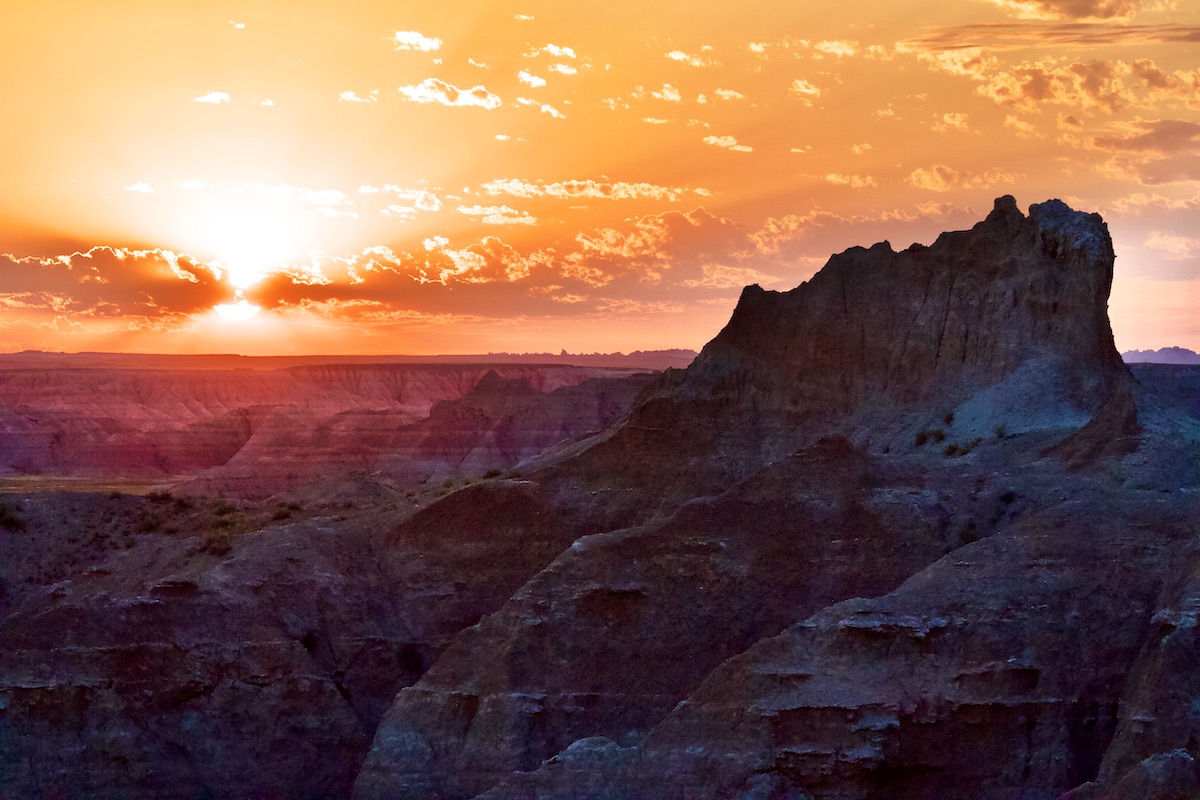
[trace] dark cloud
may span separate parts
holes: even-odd
[[[1183,44],[1200,42],[1200,27],[1174,24],[1136,25],[1121,25],[1097,22],[1031,22],[977,23],[936,28],[924,35],[904,42],[905,47],[913,51],[939,51],[981,47],[999,49],[1046,45],[1076,47],[1093,47],[1117,44]]]
[[[28,309],[91,317],[163,317],[185,315],[204,311],[230,298],[230,291],[205,264],[190,257],[163,250],[135,250],[102,246],[64,256],[40,257],[20,257],[9,254],[0,255],[0,298]]]

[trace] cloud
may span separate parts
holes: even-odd
[[[851,151],[856,155],[862,155],[873,149],[872,145],[868,143],[863,143],[859,144],[851,145]]]
[[[921,54],[937,52],[967,51],[978,54],[983,47],[991,51],[1023,49],[1038,46],[1093,48],[1114,45],[1184,44],[1200,42],[1200,27],[1175,24],[1137,25],[1087,22],[1044,23],[1023,22],[1019,23],[978,23],[934,28],[923,35],[900,43],[897,48],[902,52]]]
[[[1128,18],[1143,10],[1161,8],[1165,5],[1159,0],[985,0],[991,4],[1015,12],[1020,19],[1111,19]]]
[[[1166,119],[1129,122],[1117,126],[1113,134],[1091,137],[1090,146],[1096,149],[1117,153],[1108,165],[1109,171],[1135,178],[1148,186],[1177,182],[1200,181],[1200,123],[1189,120]]]
[[[550,104],[539,102],[530,98],[523,97],[519,97],[515,100],[517,105],[522,106],[536,107],[542,112],[556,119],[565,119],[566,115]]]
[[[644,182],[635,183],[621,182],[600,182],[590,179],[546,183],[542,181],[532,182],[516,179],[499,179],[483,184],[481,188],[489,195],[506,195],[524,198],[551,197],[566,199],[611,199],[615,200],[644,199],[667,200],[673,202],[679,200],[689,190],[676,187],[666,187]]]
[[[467,216],[478,217],[483,224],[500,225],[533,225],[537,224],[537,218],[525,212],[519,211],[505,205],[498,205],[486,206],[474,205],[472,206],[459,206],[456,211]]]
[[[523,21],[532,21],[536,18],[534,16],[525,14],[518,14],[514,16],[514,20]]]
[[[534,58],[543,53],[559,58],[577,59],[576,51],[572,48],[567,46],[560,46],[551,43],[539,48],[534,48],[528,51],[524,55],[528,58]]]
[[[138,193],[153,193],[154,191],[153,187],[148,183],[144,182],[138,182],[125,187],[126,192],[127,191]]]
[[[1013,115],[1007,115],[1004,124],[1005,127],[1013,129],[1019,138],[1029,139],[1037,136],[1035,127],[1030,123],[1024,121]]]
[[[577,74],[579,70],[575,67],[564,63],[556,63],[551,65],[548,69],[557,73],[568,76]]]
[[[527,71],[523,70],[518,73],[518,80],[522,83],[535,88],[544,86],[548,83],[545,79],[530,73]]]
[[[681,101],[681,94],[679,90],[670,84],[664,84],[661,90],[653,91],[652,96],[656,98],[667,102],[678,103]]]
[[[443,42],[440,38],[427,37],[416,31],[395,31],[393,39],[395,50],[428,52],[439,50]]]
[[[364,103],[374,103],[378,102],[379,90],[377,89],[372,91],[365,97],[360,96],[351,90],[343,91],[339,96],[339,102]]]
[[[944,164],[937,164],[928,169],[918,169],[913,171],[908,178],[908,183],[916,188],[939,192],[944,192],[960,188],[986,188],[999,184],[1011,184],[1023,176],[998,170],[991,170],[977,174],[963,173]]]
[[[713,94],[719,98],[727,101],[744,99],[745,95],[738,91],[729,89],[718,88],[713,91]]]
[[[950,112],[942,114],[936,118],[932,127],[935,132],[941,133],[945,133],[953,131],[964,132],[972,132],[968,122],[968,114],[957,112]]]
[[[1168,234],[1158,231],[1153,231],[1145,242],[1145,246],[1164,252],[1167,258],[1174,260],[1182,260],[1200,256],[1200,238]]]
[[[222,104],[230,102],[231,97],[228,93],[219,91],[209,91],[206,94],[192,98],[194,102],[208,104]]]
[[[831,173],[825,176],[825,180],[834,185],[847,186],[855,189],[868,188],[877,186],[875,178],[871,176],[864,176],[851,174]]]
[[[1188,120],[1133,121],[1124,125],[1122,134],[1109,136],[1095,136],[1091,142],[1100,149],[1140,152],[1146,152],[1163,155],[1186,151],[1200,151],[1200,123]]]
[[[812,101],[821,96],[821,90],[807,80],[796,78],[790,86],[790,91],[799,97],[806,105],[812,105]]]
[[[429,212],[438,211],[442,206],[441,200],[435,193],[419,188],[406,188],[391,184],[386,184],[382,186],[363,185],[358,188],[358,193],[362,195],[370,195],[382,193],[407,201],[412,204],[411,210],[415,212],[417,210]],[[393,214],[401,213],[402,206],[389,206]]]
[[[714,66],[719,66],[721,62],[699,56],[690,54],[676,49],[665,54],[666,58],[695,68]]]
[[[839,58],[843,57],[856,55],[860,47],[858,41],[836,40],[824,40],[813,45],[813,50],[820,54],[835,56]]]
[[[481,84],[468,89],[462,89],[435,78],[428,78],[419,84],[402,86],[397,91],[412,101],[424,104],[437,103],[448,106],[473,106],[491,110],[499,107],[502,103],[499,97],[489,91]]]
[[[704,143],[730,150],[738,152],[753,152],[753,147],[747,145],[739,144],[735,137],[728,135],[712,135],[702,138]]]
[[[124,321],[123,317],[140,318],[180,317],[206,311],[215,304],[231,297],[231,290],[220,282],[220,269],[185,255],[162,249],[144,250],[99,246],[69,254],[45,257],[21,257],[0,253],[0,304],[27,312],[54,313],[76,323],[82,319]]]

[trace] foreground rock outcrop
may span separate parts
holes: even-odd
[[[840,254],[809,282],[784,295],[747,288],[730,322],[684,374],[670,373],[644,395],[628,420],[535,477],[553,499],[620,530],[579,540],[496,613],[461,634],[422,680],[401,692],[382,724],[356,785],[357,797],[469,797],[489,790],[494,797],[734,797],[807,791],[818,797],[941,797],[960,789],[971,796],[1057,796],[1094,774],[1115,727],[1122,681],[1135,658],[1164,565],[1192,532],[1193,495],[1173,496],[1161,528],[1136,524],[1139,511],[1119,511],[1095,475],[1142,445],[1132,379],[1113,346],[1106,311],[1114,254],[1102,220],[1052,201],[1023,214],[1004,197],[979,226],[897,254],[884,244]],[[719,676],[826,605],[834,643],[796,645],[814,664],[785,662],[780,685]],[[1024,751],[1058,766],[1040,771],[971,757],[972,743],[956,761],[938,750],[994,723],[997,749],[1028,724],[1028,707],[1056,703]],[[771,739],[774,716],[757,732],[748,722],[784,687],[824,673],[832,683],[813,680],[794,727],[810,740]],[[1058,564],[1067,576],[1040,605],[1050,610],[1008,630],[1041,560]],[[1082,604],[1074,595],[1137,553],[1141,579]],[[1066,639],[1091,636],[1106,671],[1082,681]],[[913,636],[965,653],[958,663],[937,658],[905,664],[899,654]],[[941,566],[979,549],[983,572],[955,583],[959,594],[933,596],[930,589],[966,571]],[[1045,662],[1010,669],[999,650],[1041,636]],[[899,598],[851,618],[836,604],[857,597],[893,597]],[[865,719],[882,715],[906,731],[901,744],[887,744]],[[1029,543],[1052,532],[1064,536],[1053,555],[1031,556]],[[723,709],[708,723],[686,714],[704,701]],[[843,684],[861,688],[863,708],[835,697]],[[1069,511],[1064,504],[1085,493],[1099,510]],[[959,711],[973,704],[981,709],[962,731]],[[1047,749],[1052,739],[1086,738],[1076,746]],[[1037,692],[1025,674],[1050,675]],[[1071,733],[1081,719],[1095,730]]]

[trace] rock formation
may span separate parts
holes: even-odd
[[[1138,448],[1133,382],[1114,348],[1105,310],[1114,257],[1103,221],[1051,200],[1022,215],[1011,198],[1000,198],[990,216],[970,231],[946,234],[931,246],[895,253],[886,244],[839,254],[809,282],[784,295],[747,288],[730,322],[684,374],[670,373],[645,393],[627,421],[534,478],[555,498],[622,530],[581,539],[480,625],[463,632],[422,680],[402,692],[383,722],[356,785],[356,797],[469,797],[497,786],[493,796],[731,797],[774,785],[825,797],[870,797],[889,784],[923,798],[968,786],[971,797],[1066,791],[1094,772],[1114,727],[1121,680],[1135,657],[1159,570],[1189,525],[1180,510],[1147,542],[1131,536],[1087,470]],[[1055,652],[1027,669],[1053,676],[1038,693],[1011,678],[998,652],[1022,635],[996,628],[1026,592],[1027,539],[1065,528],[1074,532],[1047,561],[1072,565],[1045,604],[1068,628],[1040,618],[1030,623],[1051,652],[1078,627],[1093,637],[1110,628],[1126,637],[1094,642],[1109,671],[1085,681]],[[997,704],[970,724],[986,728],[989,712],[1008,736],[1025,724],[1022,707],[1051,700],[1060,705],[1037,734],[1048,742],[1085,717],[1094,729],[1078,747],[1035,753],[1043,740],[1030,740],[1028,757],[1056,760],[1058,772],[997,764],[992,776],[965,752],[958,761],[914,754],[908,764],[902,748],[940,748],[903,738],[899,757],[863,719],[876,717],[950,742],[962,738],[957,708]],[[713,683],[777,634],[829,604],[830,644],[796,646],[816,664],[785,662],[779,687],[759,677]],[[834,683],[812,682],[812,715],[843,714],[850,731],[799,721],[813,741],[772,740],[773,716],[760,732],[745,726],[786,683],[826,673]],[[950,650],[969,648],[980,629],[979,653],[933,667],[926,698],[904,705],[916,689],[895,677],[906,665],[887,661],[898,642],[947,636]],[[1101,578],[1111,561],[1157,547],[1129,597],[1102,594],[1076,618],[1060,606],[1074,591]],[[997,585],[973,608],[968,580],[956,596],[929,595],[964,547],[978,549]],[[1090,537],[1061,503],[1085,490],[1105,510],[1086,518],[1107,526]],[[838,675],[858,658],[866,707],[836,698]],[[701,725],[685,713],[710,688],[728,718]],[[836,602],[871,596],[884,598],[852,619]],[[960,613],[960,626],[930,633],[921,620]],[[978,672],[979,694],[955,694],[959,685]],[[730,762],[690,758],[693,753],[738,753]],[[840,767],[841,751],[876,748]],[[865,620],[861,637],[851,636],[843,619]],[[698,494],[668,517],[653,514]],[[602,501],[570,501],[584,489]],[[932,776],[900,780],[905,769]]]
[[[1004,197],[978,226],[896,254],[887,244],[848,250],[791,293],[746,289],[729,323],[686,371],[669,371],[649,385],[595,380],[541,394],[498,369],[430,407],[426,419],[395,425],[370,456],[380,475],[458,465],[464,473],[521,459],[521,474],[481,479],[436,498],[358,486],[355,507],[332,501],[300,509],[212,501],[178,509],[168,497],[8,497],[0,523],[0,783],[0,795],[251,797],[456,798],[736,798],[740,800],[1126,799],[1200,796],[1195,621],[1200,520],[1200,387],[1185,367],[1125,367],[1114,348],[1105,311],[1114,255],[1103,221],[1050,200],[1023,214]],[[377,409],[361,409],[295,437],[333,461],[359,455]],[[282,462],[287,426],[250,418],[251,436],[221,470]]]

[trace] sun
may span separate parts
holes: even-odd
[[[295,220],[289,217],[284,209],[261,205],[242,203],[231,203],[223,206],[200,223],[200,235],[206,247],[225,270],[227,281],[239,291],[254,285],[288,260],[299,255],[301,250],[300,229]]]

